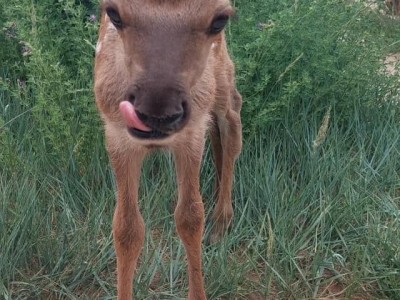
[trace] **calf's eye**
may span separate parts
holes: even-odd
[[[123,25],[121,18],[117,10],[113,8],[107,8],[106,11],[107,14],[113,24],[117,29],[121,29]]]
[[[213,20],[209,30],[210,35],[211,34],[217,34],[223,30],[228,22],[229,18],[229,16],[227,15],[222,15],[218,16]]]

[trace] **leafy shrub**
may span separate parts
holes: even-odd
[[[29,119],[30,137],[24,137],[26,143],[32,150],[33,158],[40,161],[45,161],[47,165],[55,164],[61,169],[78,164],[82,166],[88,164],[101,138],[100,122],[95,108],[92,90],[92,69],[94,53],[93,45],[96,39],[97,31],[96,17],[90,17],[88,12],[89,2],[85,6],[73,0],[63,1],[48,0],[44,1],[11,1],[5,8],[5,14],[8,18],[7,22],[15,25],[15,37],[25,48],[23,57],[8,56],[8,60],[24,65],[25,71],[22,80],[27,83],[23,88],[24,97],[13,97],[6,105],[13,106],[13,110],[23,112],[30,111],[23,117]],[[13,83],[8,86],[12,89]]]
[[[246,1],[236,1],[237,8],[245,17],[232,27],[231,49],[237,59],[238,86],[244,97],[243,114],[244,130],[248,133],[260,132],[267,124],[283,117],[291,111],[294,123],[298,117],[297,113],[303,105],[308,106],[310,114],[322,116],[331,105],[344,121],[353,115],[354,102],[362,102],[365,107],[378,105],[386,94],[385,89],[391,86],[387,77],[382,75],[382,54],[392,50],[387,45],[395,40],[395,34],[399,32],[398,27],[384,22],[384,18],[361,3],[354,3],[347,1],[332,1],[316,0],[312,1],[284,1],[276,4],[272,1],[250,4]],[[395,28],[391,37],[380,32],[382,26]]]

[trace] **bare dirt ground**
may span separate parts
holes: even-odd
[[[385,67],[385,73],[390,76],[399,76],[400,74],[400,53],[392,53],[385,58],[383,62]]]

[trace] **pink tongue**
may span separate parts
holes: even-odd
[[[141,131],[149,132],[153,130],[152,129],[146,126],[138,117],[136,113],[133,105],[128,101],[122,101],[119,106],[119,109],[128,127],[132,127],[137,129]]]

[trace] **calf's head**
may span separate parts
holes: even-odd
[[[219,42],[222,38],[221,34],[233,10],[228,0],[103,0],[102,5],[103,16],[96,58],[96,96],[99,106],[107,119],[107,114],[120,117],[133,137],[140,139],[162,139],[182,129],[191,117],[192,109],[196,104],[191,96],[191,91],[201,79],[205,70],[210,63],[213,44]]]

